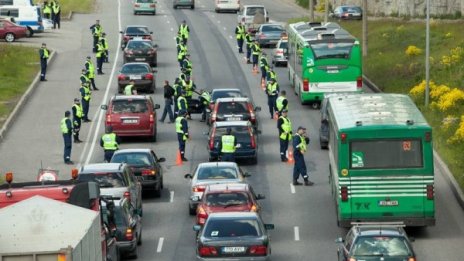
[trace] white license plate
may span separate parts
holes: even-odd
[[[125,119],[124,118],[123,123],[132,124],[137,124],[138,122],[138,120],[136,119]]]
[[[135,58],[136,61],[145,61],[145,58]]]
[[[130,75],[130,79],[133,80],[140,80],[141,79],[141,75]]]
[[[230,121],[238,121],[242,119],[239,117],[228,117],[227,120]]]
[[[245,252],[245,247],[223,247],[222,252],[225,253],[241,253]]]
[[[339,72],[339,70],[328,70],[327,73],[332,74],[340,73]]]
[[[379,201],[378,205],[381,206],[398,206],[398,201],[396,200],[392,200],[394,201]]]

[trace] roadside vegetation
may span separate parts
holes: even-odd
[[[67,17],[71,11],[78,13],[90,13],[93,9],[93,5],[94,7],[95,0],[78,0],[80,1],[72,0],[59,0],[60,6],[61,4],[62,14],[62,18]]]
[[[430,36],[430,101],[429,106],[425,108],[425,24],[423,20],[380,19],[381,20],[369,20],[368,27],[368,56],[363,59],[364,74],[370,79],[384,92],[409,94],[416,103],[434,129],[434,146],[448,166],[463,190],[464,190],[464,162],[461,155],[464,150],[464,38],[462,32],[462,21],[449,21],[432,20]],[[362,23],[358,21],[336,21],[345,29],[362,41]],[[288,23],[304,20],[308,21],[308,17],[307,18],[293,19]]]

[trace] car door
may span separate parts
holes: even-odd
[[[5,36],[6,32],[6,23],[4,23],[4,22],[0,20],[0,37],[2,40]]]
[[[161,178],[163,173],[162,172],[162,168],[158,161],[158,158],[155,153],[151,150],[151,152],[152,160],[153,160],[156,172],[159,176]]]

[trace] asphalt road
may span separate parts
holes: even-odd
[[[96,19],[100,19],[110,43],[110,61],[114,63],[104,65],[105,75],[97,77],[97,86],[102,90],[93,93],[91,112],[94,122],[85,124],[80,137],[87,142],[73,147],[72,159],[80,165],[91,162],[102,162],[103,156],[98,140],[103,131],[103,120],[98,105],[106,103],[107,98],[116,93],[116,77],[113,73],[119,69],[122,63],[121,53],[118,48],[119,29],[131,24],[143,24],[152,29],[159,48],[157,82],[157,89],[154,95],[156,103],[163,104],[162,83],[166,79],[172,82],[179,73],[174,38],[179,23],[185,19],[192,29],[189,47],[192,56],[194,80],[199,88],[237,87],[248,95],[263,109],[259,114],[261,134],[258,165],[243,165],[244,169],[253,175],[248,179],[257,193],[265,194],[267,198],[262,201],[264,222],[275,224],[276,229],[271,232],[273,260],[336,260],[336,245],[333,239],[345,234],[346,230],[337,228],[334,208],[328,182],[328,152],[320,150],[318,141],[319,113],[307,106],[300,105],[290,90],[286,68],[277,68],[280,88],[289,91],[290,110],[289,115],[295,128],[300,125],[307,127],[312,142],[306,158],[311,180],[315,182],[315,187],[295,187],[290,186],[292,166],[280,162],[276,122],[269,119],[266,97],[259,85],[259,76],[251,74],[251,66],[244,63],[243,56],[238,54],[233,33],[236,23],[236,14],[215,14],[212,1],[196,0],[196,10],[184,9],[173,11],[171,1],[159,1],[157,16],[144,15],[133,16],[130,1],[120,0],[120,10],[117,1],[99,1],[97,13],[89,15],[75,15],[72,22],[64,22],[61,31],[43,34],[37,38],[27,39],[22,42],[47,42],[50,47],[58,52],[57,58],[49,70],[48,82],[40,84],[5,139],[0,145],[0,172],[14,171],[16,180],[34,180],[42,160],[44,167],[48,166],[59,169],[61,178],[67,178],[71,168],[62,163],[63,142],[58,125],[66,109],[70,109],[74,97],[78,97],[79,73],[87,55],[91,53],[91,37],[88,28]],[[121,148],[152,147],[159,156],[167,158],[164,168],[165,189],[161,199],[144,198],[143,245],[139,250],[139,260],[195,260],[195,241],[192,229],[194,218],[189,216],[187,211],[188,183],[182,176],[192,171],[197,164],[207,160],[206,137],[202,133],[208,130],[206,125],[199,122],[200,115],[194,115],[193,120],[189,121],[192,138],[187,147],[186,157],[190,160],[181,166],[174,165],[177,145],[173,124],[159,124],[158,129],[158,142],[154,143],[133,139],[125,141]],[[464,214],[438,169],[436,175],[437,225],[431,228],[407,230],[416,240],[414,247],[420,260],[441,260],[460,261],[464,255]],[[261,2],[265,4],[273,20],[285,22],[289,17],[300,16],[303,12],[294,6],[274,0],[242,1],[242,4]]]

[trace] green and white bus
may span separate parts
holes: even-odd
[[[300,22],[288,25],[288,57],[289,79],[302,104],[312,104],[313,108],[318,108],[326,93],[339,92],[362,92],[362,57],[359,41],[352,36],[335,23],[317,24]]]
[[[331,185],[332,195],[335,202],[338,225],[342,227],[350,227],[352,222],[376,222],[389,221],[402,222],[407,226],[430,226],[435,224],[434,174],[432,136],[432,130],[419,110],[408,96],[399,94],[348,94],[329,98],[328,109],[329,133],[329,180]]]

